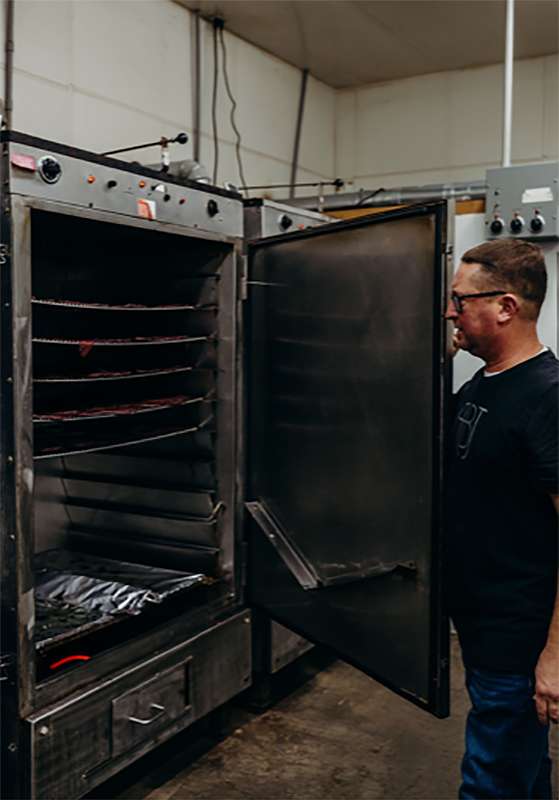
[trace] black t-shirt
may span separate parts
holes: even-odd
[[[559,494],[558,454],[559,422],[559,362],[551,352],[547,351],[504,372],[485,377],[482,369],[458,392],[452,433],[447,492],[447,589],[450,611],[458,632],[466,665],[497,671],[522,674],[532,672],[546,640],[556,594],[558,547],[557,515],[549,494]]]

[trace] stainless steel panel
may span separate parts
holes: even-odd
[[[57,160],[62,169],[61,178],[54,184],[46,183],[37,172],[31,172],[12,165],[10,171],[11,189],[13,193],[53,201],[57,201],[107,212],[113,212],[137,218],[141,216],[141,209],[146,200],[153,205],[155,221],[190,227],[203,231],[238,237],[242,236],[242,203],[240,199],[216,195],[189,187],[183,187],[162,179],[158,180],[129,172],[124,168],[111,167],[28,145],[14,142],[9,144],[11,156],[15,153],[38,160],[45,155]],[[217,203],[218,212],[212,216],[207,212],[209,200]],[[87,182],[90,175],[95,178],[94,183]]]
[[[77,798],[192,722],[228,700],[250,684],[251,665],[250,634],[250,613],[245,611],[205,631],[198,636],[144,661],[57,705],[40,711],[26,719],[32,748],[32,797],[41,800],[56,797]],[[152,725],[124,721],[126,715],[144,721],[157,714],[159,709],[149,709],[150,704],[164,707],[168,713],[157,718]]]
[[[281,240],[263,240],[252,247],[249,282],[251,292],[252,374],[249,403],[251,484],[249,509],[254,519],[251,532],[253,600],[280,622],[311,639],[332,647],[341,655],[429,709],[444,715],[447,703],[445,622],[441,614],[439,576],[443,398],[445,394],[445,326],[442,319],[446,266],[444,251],[445,206],[438,203],[326,227]]]

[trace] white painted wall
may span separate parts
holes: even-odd
[[[14,103],[13,128],[96,152],[159,139],[160,135],[173,135],[181,130],[192,131],[192,14],[183,7],[168,0],[26,0],[15,3]],[[227,60],[231,87],[238,104],[237,123],[243,138],[242,158],[248,183],[289,182],[301,72],[226,32]],[[311,77],[308,84],[305,123],[301,142],[298,180],[331,180],[334,176],[334,137],[335,91]],[[212,28],[203,22],[202,124],[201,159],[210,170],[214,159],[211,132],[211,94],[213,70]],[[229,121],[230,104],[220,75],[218,102],[218,126],[220,145],[220,166],[217,180],[239,182],[234,150],[234,134]],[[155,162],[159,157],[159,148],[129,153],[124,158]],[[192,158],[192,142],[185,146],[174,145],[172,158]]]
[[[336,101],[336,171],[340,176],[354,181],[354,188],[393,187],[455,181],[484,179],[486,168],[500,165],[502,128],[502,65],[494,65],[480,68],[450,71],[341,91]],[[559,159],[559,55],[516,61],[513,107],[514,120],[512,146],[512,161],[522,162]]]
[[[15,29],[14,128],[97,152],[157,138],[192,128],[192,14],[171,0],[19,0],[16,4]],[[501,143],[502,67],[498,66],[447,72],[337,92],[311,77],[308,84],[298,180],[329,180],[336,176],[355,181],[346,190],[484,178],[486,167],[499,164]],[[300,71],[226,32],[230,81],[238,105],[237,120],[243,137],[242,158],[248,183],[288,183],[301,78]],[[517,62],[515,72],[513,159],[518,162],[559,158],[559,64],[557,55]],[[202,22],[203,35],[201,159],[212,170],[211,99],[213,63],[211,26]],[[220,77],[218,101],[220,152],[219,181],[238,181],[233,132],[229,119],[230,104]],[[156,162],[160,152],[156,149],[128,154],[127,158]],[[175,158],[191,158],[192,144],[172,150]],[[285,189],[271,194],[284,197]]]

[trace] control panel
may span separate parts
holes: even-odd
[[[559,162],[541,163],[492,169],[487,172],[486,217],[487,238],[492,239],[503,237],[530,239],[559,239]]]
[[[323,224],[337,222],[335,218],[300,207],[287,205],[270,200],[258,199],[254,198],[245,202],[245,238],[251,239],[297,232]]]
[[[140,217],[145,219],[189,227],[227,236],[240,237],[243,231],[243,208],[241,199],[230,194],[214,192],[178,184],[170,180],[163,174],[157,177],[127,170],[125,161],[120,167],[74,157],[66,153],[50,152],[22,143],[10,142],[10,180],[12,193],[48,200],[68,203],[82,207]]]

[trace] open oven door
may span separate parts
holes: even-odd
[[[248,476],[246,514],[248,524],[250,601],[274,618],[314,642],[328,646],[340,656],[416,704],[442,718],[449,713],[448,621],[443,612],[441,587],[443,426],[448,380],[443,310],[446,287],[446,204],[439,201],[318,228],[301,233],[260,240],[249,245],[247,359]]]

